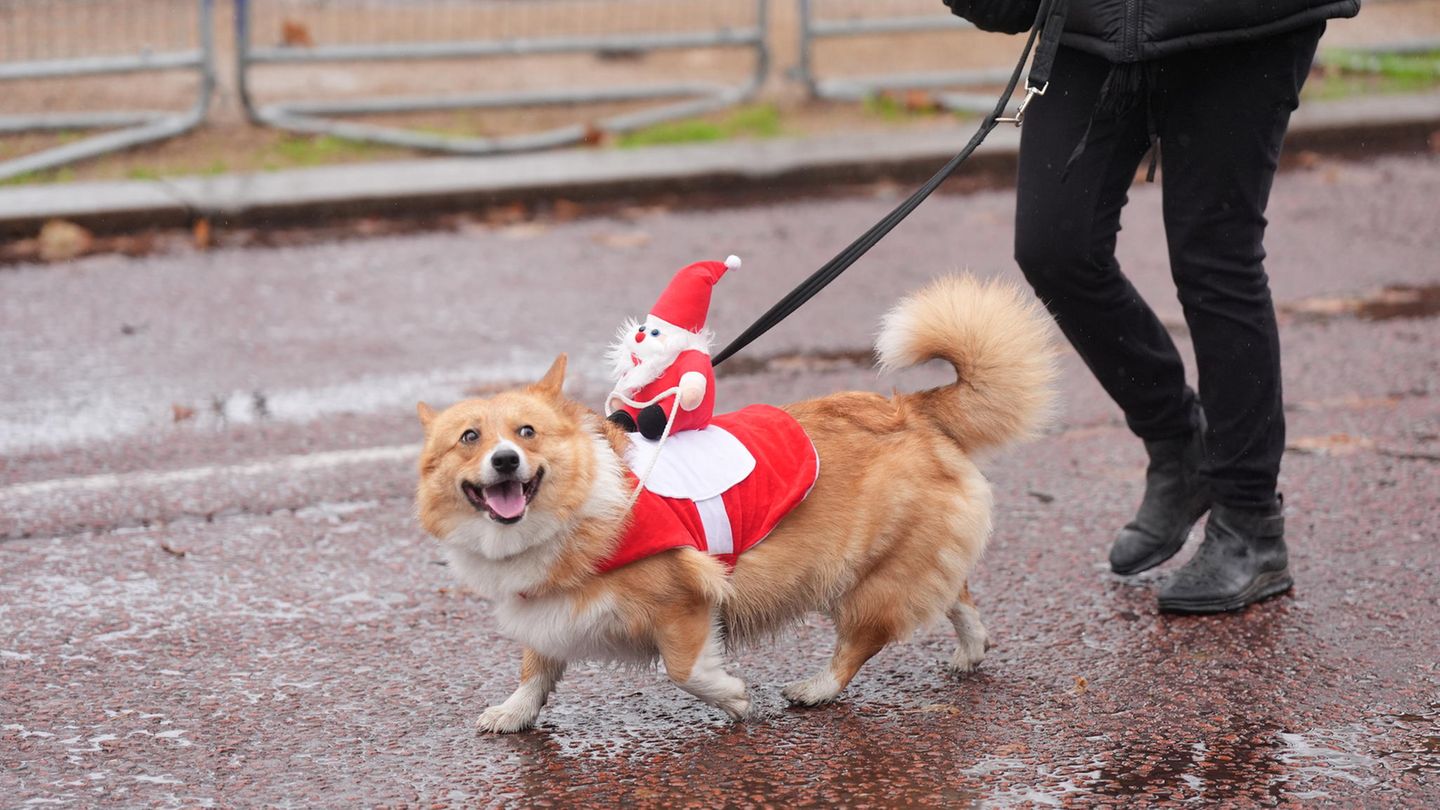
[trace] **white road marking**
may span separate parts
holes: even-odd
[[[420,448],[419,443],[348,450],[300,454],[235,465],[211,465],[161,472],[144,471],[74,477],[22,483],[0,488],[0,499],[4,499],[68,493],[110,490],[123,487],[154,487],[199,481],[219,477],[256,476],[287,474],[369,463],[412,461],[418,459]]]

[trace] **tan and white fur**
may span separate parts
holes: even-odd
[[[792,703],[809,706],[836,699],[869,657],[943,615],[952,623],[959,643],[948,665],[957,672],[971,672],[984,657],[988,639],[967,583],[991,531],[991,491],[974,457],[1034,433],[1048,414],[1054,355],[1048,317],[1031,299],[1012,286],[965,277],[944,278],[898,304],[885,318],[875,347],[883,370],[939,359],[955,367],[956,383],[916,393],[840,393],[786,407],[812,438],[821,460],[821,474],[811,494],[760,544],[744,553],[733,571],[693,548],[668,551],[603,574],[593,571],[623,533],[630,486],[621,464],[628,437],[598,414],[563,396],[564,354],[535,385],[486,399],[461,402],[438,414],[422,402],[419,412],[426,438],[420,462],[419,515],[464,584],[493,602],[500,629],[523,645],[519,689],[478,718],[482,731],[509,732],[530,727],[571,661],[661,662],[674,684],[738,720],[750,711],[746,684],[723,667],[726,645],[770,639],[812,611],[831,617],[838,635],[834,653],[825,668],[782,689]]]

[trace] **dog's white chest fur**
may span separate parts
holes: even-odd
[[[496,601],[495,616],[503,633],[545,656],[558,661],[593,660],[617,661],[634,659],[637,655],[619,643],[613,628],[618,627],[614,601],[609,595],[593,601],[578,609],[574,600],[564,596],[522,598],[517,596]]]

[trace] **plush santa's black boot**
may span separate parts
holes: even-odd
[[[627,433],[632,433],[637,431],[637,426],[633,418],[626,411],[618,410],[608,415],[607,420],[617,425]]]
[[[644,438],[653,441],[660,439],[664,432],[668,419],[662,407],[658,404],[648,406],[639,412],[637,421],[639,431]]]
[[[1289,590],[1294,585],[1288,570],[1288,554],[1284,539],[1283,499],[1278,497],[1270,507],[1260,510],[1240,510],[1215,503],[1207,521],[1204,541],[1192,559],[1176,572],[1160,591],[1159,606],[1162,611],[1181,613],[1214,613],[1234,610]]]
[[[1194,411],[1195,429],[1189,437],[1144,442],[1149,458],[1144,497],[1134,519],[1122,529],[1113,544],[1109,556],[1112,571],[1121,575],[1130,575],[1147,570],[1166,561],[1182,548],[1193,526],[1210,507],[1212,498],[1209,486],[1200,476],[1200,465],[1203,456],[1205,425],[1203,412],[1197,406]]]

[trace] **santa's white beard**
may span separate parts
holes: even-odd
[[[638,352],[634,354],[641,359],[637,365],[630,358],[625,361],[631,366],[619,375],[615,389],[630,396],[660,376],[679,356],[681,349],[675,349],[653,354],[649,357],[640,356]]]
[[[634,339],[639,327],[639,322],[631,320],[621,327],[616,342],[612,344],[609,354],[616,382],[614,390],[628,397],[659,377],[671,366],[682,352],[691,349],[708,350],[709,338],[707,333],[679,332],[664,336],[664,341],[651,336],[637,344]]]

